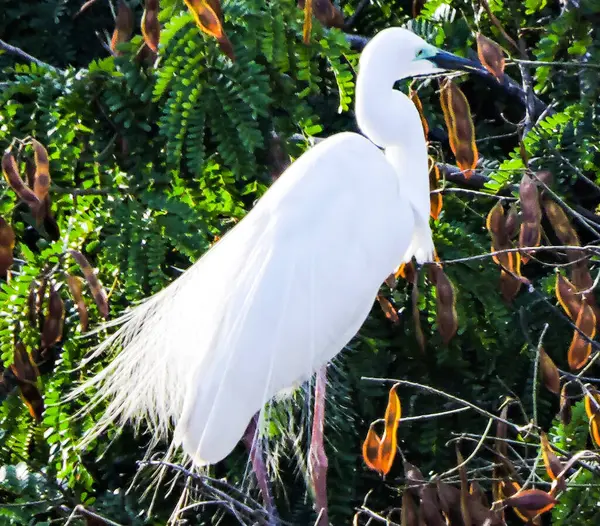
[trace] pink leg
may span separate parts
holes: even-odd
[[[258,415],[257,413],[249,424],[243,437],[243,442],[249,451],[251,463],[262,495],[264,504],[271,517],[269,524],[277,524],[277,516],[272,495],[271,495],[266,466],[264,461],[262,448],[259,440],[255,440],[257,427]]]
[[[327,526],[329,523],[328,517],[327,496],[327,477],[328,460],[324,448],[324,426],[325,404],[325,397],[327,378],[327,366],[323,366],[317,373],[316,377],[314,410],[311,442],[309,452],[309,466],[315,497],[315,506],[319,519],[315,526]]]

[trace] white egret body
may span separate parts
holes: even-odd
[[[96,401],[108,397],[112,400],[96,431],[115,421],[150,422],[156,441],[174,425],[176,441],[197,465],[219,462],[236,446],[251,419],[273,396],[308,379],[318,368],[336,356],[355,335],[369,314],[381,283],[399,265],[415,256],[420,263],[432,258],[433,245],[429,225],[429,187],[426,144],[418,112],[408,97],[392,89],[396,79],[441,71],[434,61],[466,67],[467,62],[431,46],[406,29],[393,28],[380,32],[363,50],[356,90],[356,119],[365,136],[344,132],[324,140],[295,161],[270,188],[246,217],[171,285],[116,321],[123,326],[96,351],[123,348],[106,369],[83,386],[99,385]]]

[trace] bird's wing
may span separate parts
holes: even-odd
[[[98,396],[112,399],[105,417],[109,420],[147,418],[161,432],[170,421],[177,424],[175,438],[198,464],[217,462],[229,454],[241,437],[252,416],[279,391],[305,380],[321,365],[332,359],[357,332],[368,314],[381,283],[400,262],[411,240],[414,219],[412,210],[402,198],[395,173],[380,150],[358,134],[342,133],[321,143],[295,161],[261,199],[251,212],[202,258],[170,286],[134,310],[109,346],[123,344],[123,350],[101,375]]]

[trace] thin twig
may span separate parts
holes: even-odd
[[[561,245],[556,245],[554,246],[546,246],[528,247],[504,249],[483,254],[448,260],[441,260],[442,264],[450,264],[463,263],[485,259],[501,254],[525,251],[532,252],[566,250],[571,250],[589,253],[593,255],[600,255],[600,247],[589,245],[583,247],[579,246]]]
[[[11,45],[0,39],[0,49],[10,54],[14,55],[27,62],[32,62],[40,67],[49,69],[55,72],[62,72],[61,70],[41,60],[36,58],[19,48]]]

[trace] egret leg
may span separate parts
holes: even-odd
[[[263,452],[260,440],[257,439],[257,432],[258,412],[250,422],[243,437],[243,441],[249,452],[251,464],[259,486],[265,507],[270,515],[269,524],[274,525],[278,523],[277,515],[268,479],[266,465],[264,461]]]
[[[316,374],[315,396],[313,422],[311,441],[309,452],[309,466],[315,498],[315,506],[318,517],[318,519],[314,526],[327,526],[329,523],[328,517],[327,494],[327,477],[328,460],[324,448],[324,426],[325,404],[325,397],[327,377],[327,366],[323,366]]]

